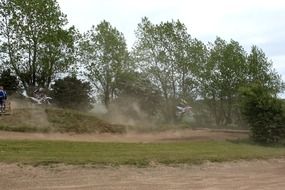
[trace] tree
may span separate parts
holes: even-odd
[[[209,56],[207,61],[204,65],[204,68],[200,69],[201,83],[201,88],[202,96],[207,103],[215,119],[217,125],[225,125],[233,123],[234,115],[236,109],[235,106],[238,101],[237,96],[239,87],[244,84],[246,77],[245,78],[246,66],[246,53],[242,47],[237,41],[231,40],[229,44],[224,40],[218,37],[213,44],[209,44]]]
[[[103,101],[107,108],[111,100],[115,99],[116,95],[118,80],[124,71],[128,71],[129,67],[130,67],[129,56],[125,39],[122,33],[121,33],[115,28],[111,26],[109,22],[103,20],[99,25],[91,27],[93,28],[85,33],[80,43],[79,58],[85,69],[85,74],[88,79],[95,87],[98,91],[103,100]]]
[[[133,119],[152,119],[158,114],[161,107],[161,102],[162,98],[159,89],[153,85],[149,79],[142,74],[137,72],[132,72],[128,73],[125,73],[120,82],[118,86],[120,90],[117,98],[114,103],[119,106],[124,114],[129,116],[133,116]],[[143,113],[146,118],[144,118],[139,114]]]
[[[202,60],[204,46],[197,40],[192,38],[187,32],[186,26],[179,21],[175,21],[157,24],[157,25],[152,24],[147,18],[143,18],[141,23],[139,24],[136,32],[137,40],[135,44],[133,53],[136,62],[142,70],[155,86],[157,86],[160,90],[164,99],[164,115],[166,119],[171,120],[175,119],[176,104],[179,99],[186,98],[193,101],[197,96],[197,79],[195,76],[195,72],[200,61]]]
[[[92,98],[90,98],[91,88],[89,83],[87,82],[83,82],[74,77],[66,77],[62,79],[60,79],[55,81],[54,85],[52,87],[52,96],[56,104],[60,107],[64,108],[68,108],[78,110],[87,110],[91,108],[92,100]]]
[[[247,54],[239,43],[233,40],[229,42],[217,37],[214,43],[210,43],[208,46],[208,57],[206,62],[204,62],[198,70],[200,82],[201,96],[208,106],[215,121],[216,125],[242,124],[241,116],[239,106],[239,101],[238,91],[240,87],[246,86],[258,82],[276,94],[277,92],[281,92],[284,86],[280,76],[272,67],[272,62],[269,62],[263,51],[255,46],[252,47],[250,54]]]
[[[55,0],[31,0],[27,1],[17,0],[0,0],[0,43],[2,60],[2,64],[11,69],[17,76],[28,93],[38,86],[48,88],[52,81],[56,76],[58,74],[66,70],[68,65],[72,62],[73,42],[73,28],[65,29],[64,28],[67,23],[66,17],[60,10],[59,6]]]
[[[279,93],[283,91],[284,89],[284,83],[281,78],[281,77],[273,68],[273,66],[272,61],[269,61],[265,54],[261,49],[256,46],[252,46],[250,53],[247,57],[247,67],[246,71],[247,77],[247,82],[248,84],[253,83],[257,83],[257,82],[263,85],[274,93]]]
[[[277,99],[275,94],[271,90],[270,88],[266,88],[263,83],[257,83],[250,86],[241,89],[242,102],[241,106],[243,115],[250,127],[251,131],[251,135],[254,141],[262,143],[275,143],[279,141],[285,134],[285,120],[284,109],[282,100]]]

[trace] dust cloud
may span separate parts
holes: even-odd
[[[107,109],[105,105],[99,104],[94,105],[94,107],[91,112],[92,113],[96,116],[112,124],[124,125],[125,126],[130,130],[153,129],[156,125],[157,127],[156,122],[147,112],[142,109],[140,104],[139,101],[133,98],[122,98],[119,101],[110,103]]]
[[[32,103],[24,100],[18,99],[11,99],[13,100],[9,100],[11,108],[11,112],[12,116],[11,115],[10,121],[12,119],[11,124],[15,123],[18,127],[20,125],[23,126],[27,126],[41,129],[47,128],[50,126],[50,122],[48,121],[48,117],[44,107]]]

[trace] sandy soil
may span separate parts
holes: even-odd
[[[279,159],[271,159],[273,160],[262,161],[258,160],[254,161],[243,161],[223,163],[206,163],[202,165],[194,166],[185,166],[183,165],[176,167],[157,166],[145,168],[124,167],[114,168],[99,168],[68,166],[44,167],[21,166],[13,164],[9,165],[5,164],[0,164],[0,186],[1,190],[39,190],[43,189],[48,190],[95,190],[156,190],[160,189],[167,190],[187,190],[191,189],[218,190],[262,190],[280,190],[285,188],[285,160]]]
[[[191,189],[220,190],[231,190],[235,189],[242,190],[252,190],[254,189],[273,190],[285,189],[285,159],[273,159],[267,160],[242,161],[219,163],[207,163],[200,165],[191,166],[187,165],[181,165],[174,167],[155,165],[145,168],[139,168],[127,166],[117,167],[87,167],[58,165],[48,166],[40,166],[36,167],[16,164],[0,164],[0,189],[5,190],[89,190],[156,190],[160,189],[167,190],[187,190]],[[185,130],[183,131],[177,131],[147,134],[140,134],[132,133],[121,135],[112,135],[108,134],[98,135],[53,134],[20,133],[8,132],[0,132],[0,139],[35,139],[58,140],[83,141],[118,142],[162,142],[182,140],[202,140],[213,139],[218,140],[242,138],[248,136],[244,130],[237,133],[230,131],[192,130]]]
[[[0,131],[0,139],[17,139],[21,140],[25,139],[30,140],[54,140],[77,141],[104,142],[161,142],[195,140],[229,140],[247,138],[248,136],[248,131],[244,130],[222,130],[200,129],[195,130],[189,129],[183,130],[174,130],[162,132],[147,133],[143,133],[129,132],[125,134],[84,134],[50,133],[32,133],[10,132]]]

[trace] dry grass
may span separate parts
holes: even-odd
[[[86,133],[122,133],[125,131],[125,127],[121,125],[114,125],[100,119],[94,116],[83,113],[70,110],[57,109],[53,108],[21,108],[17,109],[14,109],[12,114],[0,117],[0,130],[10,131],[29,132],[63,132]]]

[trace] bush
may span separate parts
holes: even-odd
[[[1,73],[0,78],[0,85],[4,86],[4,88],[7,92],[9,96],[10,95],[16,91],[18,87],[18,83],[19,83],[16,77],[17,76],[15,76],[11,74],[11,70],[10,69],[6,69],[8,70],[5,70]]]
[[[92,100],[89,95],[90,93],[91,95],[91,88],[89,84],[90,83],[80,81],[74,77],[65,77],[64,79],[60,79],[55,81],[55,84],[51,87],[53,88],[52,95],[53,98],[55,102],[58,106],[62,108],[66,108],[78,110],[87,110],[91,108]]]
[[[243,88],[241,92],[242,98],[242,105],[241,110],[244,117],[250,126],[252,137],[254,141],[262,143],[275,143],[279,141],[283,137],[285,133],[285,123],[284,111],[282,106],[283,102],[275,97],[275,96],[271,94],[269,90],[261,85],[256,84],[246,88]]]

